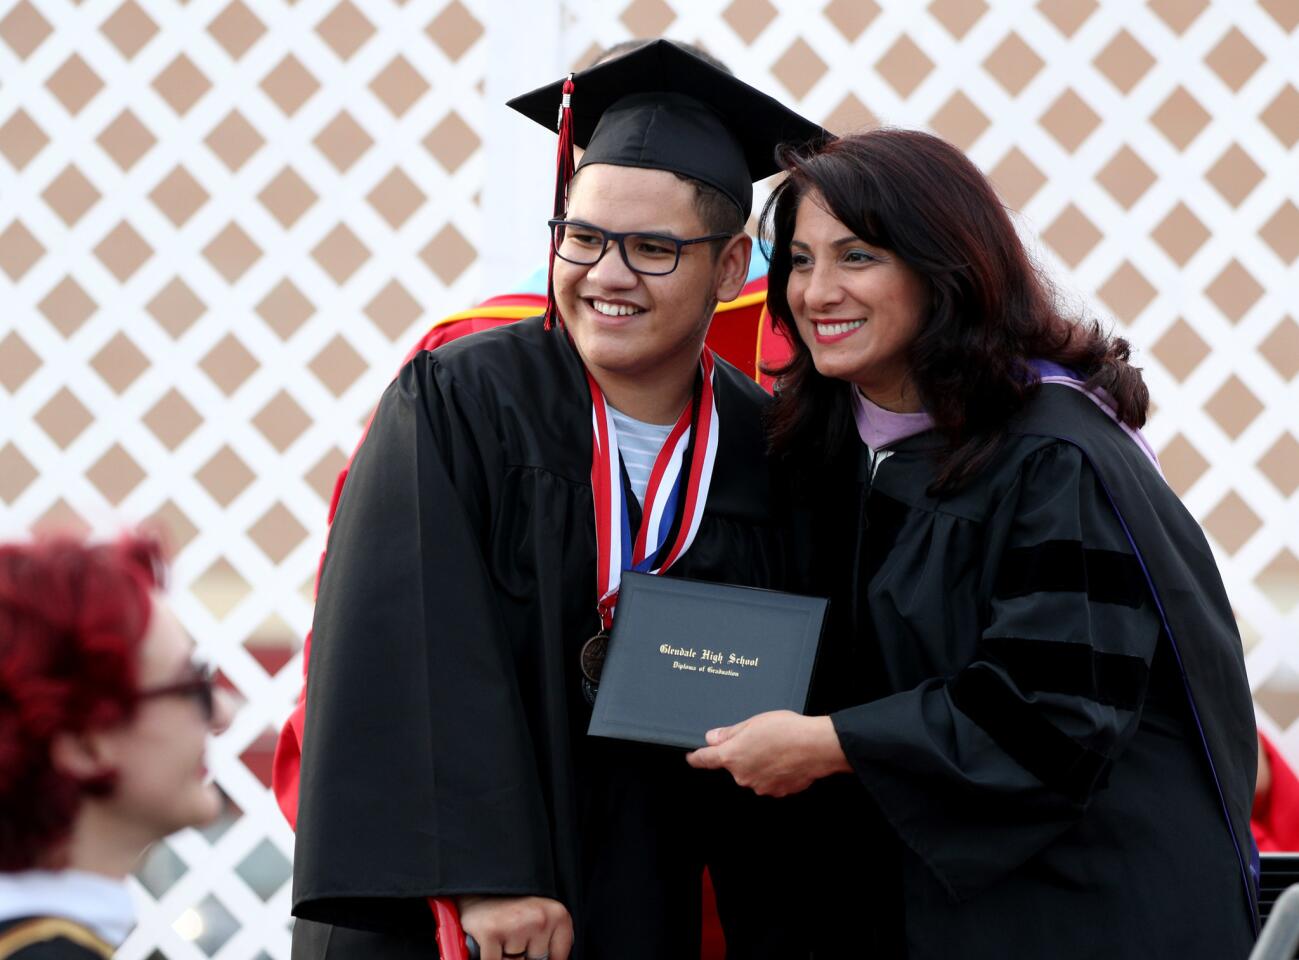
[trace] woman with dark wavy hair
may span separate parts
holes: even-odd
[[[191,661],[193,645],[160,593],[163,566],[156,542],[130,535],[115,544],[90,545],[69,537],[0,546],[0,958],[51,960],[108,957],[133,926],[134,913],[124,880],[147,845],[176,830],[210,822],[220,811],[220,796],[202,764],[207,734],[223,730],[230,720],[230,702]]]
[[[760,794],[836,798],[819,846],[851,851],[871,819],[882,825],[880,842],[855,845],[860,875],[901,870],[896,956],[1012,958],[1246,957],[1254,936],[1255,898],[1249,826],[1255,759],[1253,714],[1238,633],[1211,553],[1199,528],[1164,481],[1140,433],[1149,397],[1124,341],[1064,314],[986,178],[957,149],[925,133],[879,129],[785,157],[789,174],[763,212],[771,247],[769,310],[797,349],[782,374],[772,428],[772,447],[797,473],[812,516],[818,581],[839,614],[818,666],[818,717],[771,712],[709,734],[709,746],[689,755],[695,766],[724,768]],[[843,943],[860,921],[855,916],[839,926]],[[825,912],[809,926],[835,926]]]

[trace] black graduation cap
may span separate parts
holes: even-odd
[[[782,143],[803,143],[832,138],[829,133],[772,98],[668,39],[659,39],[508,101],[508,106],[548,128],[554,124],[560,132],[553,216],[564,216],[567,190],[574,172],[572,147],[585,148],[582,164],[602,163],[673,171],[712,185],[735,202],[747,219],[752,209],[752,183],[779,172],[775,148]],[[548,283],[547,328],[557,317],[552,284]]]
[[[774,149],[783,142],[801,143],[831,137],[822,127],[809,121],[772,98],[669,40],[659,38],[620,56],[508,101],[509,106],[548,128],[554,128],[560,115],[566,86],[571,89],[572,143],[586,150],[581,165],[604,163],[674,171],[710,184],[735,201],[747,219],[752,207],[752,183],[779,172]]]

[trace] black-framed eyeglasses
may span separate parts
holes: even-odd
[[[175,696],[191,698],[198,704],[204,720],[210,723],[215,715],[215,684],[213,668],[209,665],[195,665],[192,677],[170,684],[143,689],[137,692],[136,698],[140,701],[162,697]]]
[[[679,264],[682,248],[691,245],[729,239],[733,233],[718,233],[692,238],[683,239],[663,234],[644,232],[613,232],[579,221],[553,219],[548,221],[551,230],[553,247],[557,256],[570,263],[589,266],[598,263],[610,248],[611,243],[616,243],[624,262],[632,271],[643,275],[660,276],[672,273]]]

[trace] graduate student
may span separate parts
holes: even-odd
[[[88,544],[69,538],[0,546],[0,959],[9,960],[90,960],[110,957],[136,923],[126,879],[147,846],[182,827],[205,825],[221,812],[221,796],[206,775],[203,762],[206,739],[230,723],[232,703],[192,661],[192,643],[160,593],[161,558],[154,542],[129,536],[117,544]]]
[[[763,826],[771,806],[687,767],[677,752],[585,737],[603,632],[612,620],[622,568],[764,586],[785,584],[783,528],[772,515],[760,415],[767,398],[755,383],[702,347],[713,308],[742,289],[752,244],[743,231],[755,180],[775,172],[774,146],[821,136],[820,128],[667,41],[659,41],[513,101],[515,108],[549,127],[565,104],[561,139],[586,149],[571,184],[562,153],[553,241],[553,297],[546,316],[476,334],[413,357],[385,394],[343,489],[321,577],[308,678],[294,880],[295,956],[428,956],[433,942],[429,897],[454,897],[485,958],[673,958],[698,952],[701,870],[711,869],[732,957],[798,957],[801,918],[772,916],[769,891],[781,868],[782,836]]]
[[[824,717],[772,712],[709,734],[710,746],[689,755],[698,768],[724,768],[759,794],[782,796],[837,781],[858,795],[827,820],[826,836],[843,836],[878,815],[896,841],[897,867],[876,846],[870,868],[900,879],[899,955],[917,958],[1243,958],[1250,952],[1256,914],[1249,825],[1256,755],[1253,711],[1233,614],[1203,533],[1166,484],[1140,433],[1149,397],[1124,341],[1062,314],[987,180],[957,149],[926,133],[881,129],[787,156],[790,173],[765,211],[772,244],[770,310],[797,343],[773,412],[773,446],[799,466],[819,517],[821,578],[842,616],[837,637],[822,659]]]
[[[788,341],[775,334],[765,312],[766,259],[751,255],[748,273],[739,298],[718,304],[705,339],[706,346],[768,388],[772,380],[761,368],[780,364],[789,358]],[[541,262],[539,266],[508,292],[492,296],[473,307],[435,320],[411,345],[402,362],[403,366],[417,355],[473,333],[544,314],[548,301],[550,273],[549,259]],[[305,719],[305,696],[300,696],[294,710],[282,726],[277,742],[272,769],[272,787],[280,807],[291,826],[296,826],[302,735]],[[654,42],[655,38],[622,41],[600,52],[586,67],[594,66]],[[350,465],[350,459],[335,478],[328,516],[331,524]],[[723,63],[691,44],[678,43],[682,48],[701,57],[723,72],[732,73]],[[308,633],[303,651],[304,676],[309,660],[311,638]],[[581,148],[574,148],[574,157],[580,159]]]

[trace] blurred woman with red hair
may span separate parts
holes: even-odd
[[[193,645],[161,594],[163,563],[156,542],[130,535],[111,545],[88,545],[66,537],[27,544],[0,545],[0,960],[50,960],[109,956],[133,926],[134,913],[124,880],[146,846],[178,829],[210,822],[220,811],[220,794],[208,780],[203,760],[206,736],[228,726],[232,706],[213,686],[210,675],[191,661]]]

